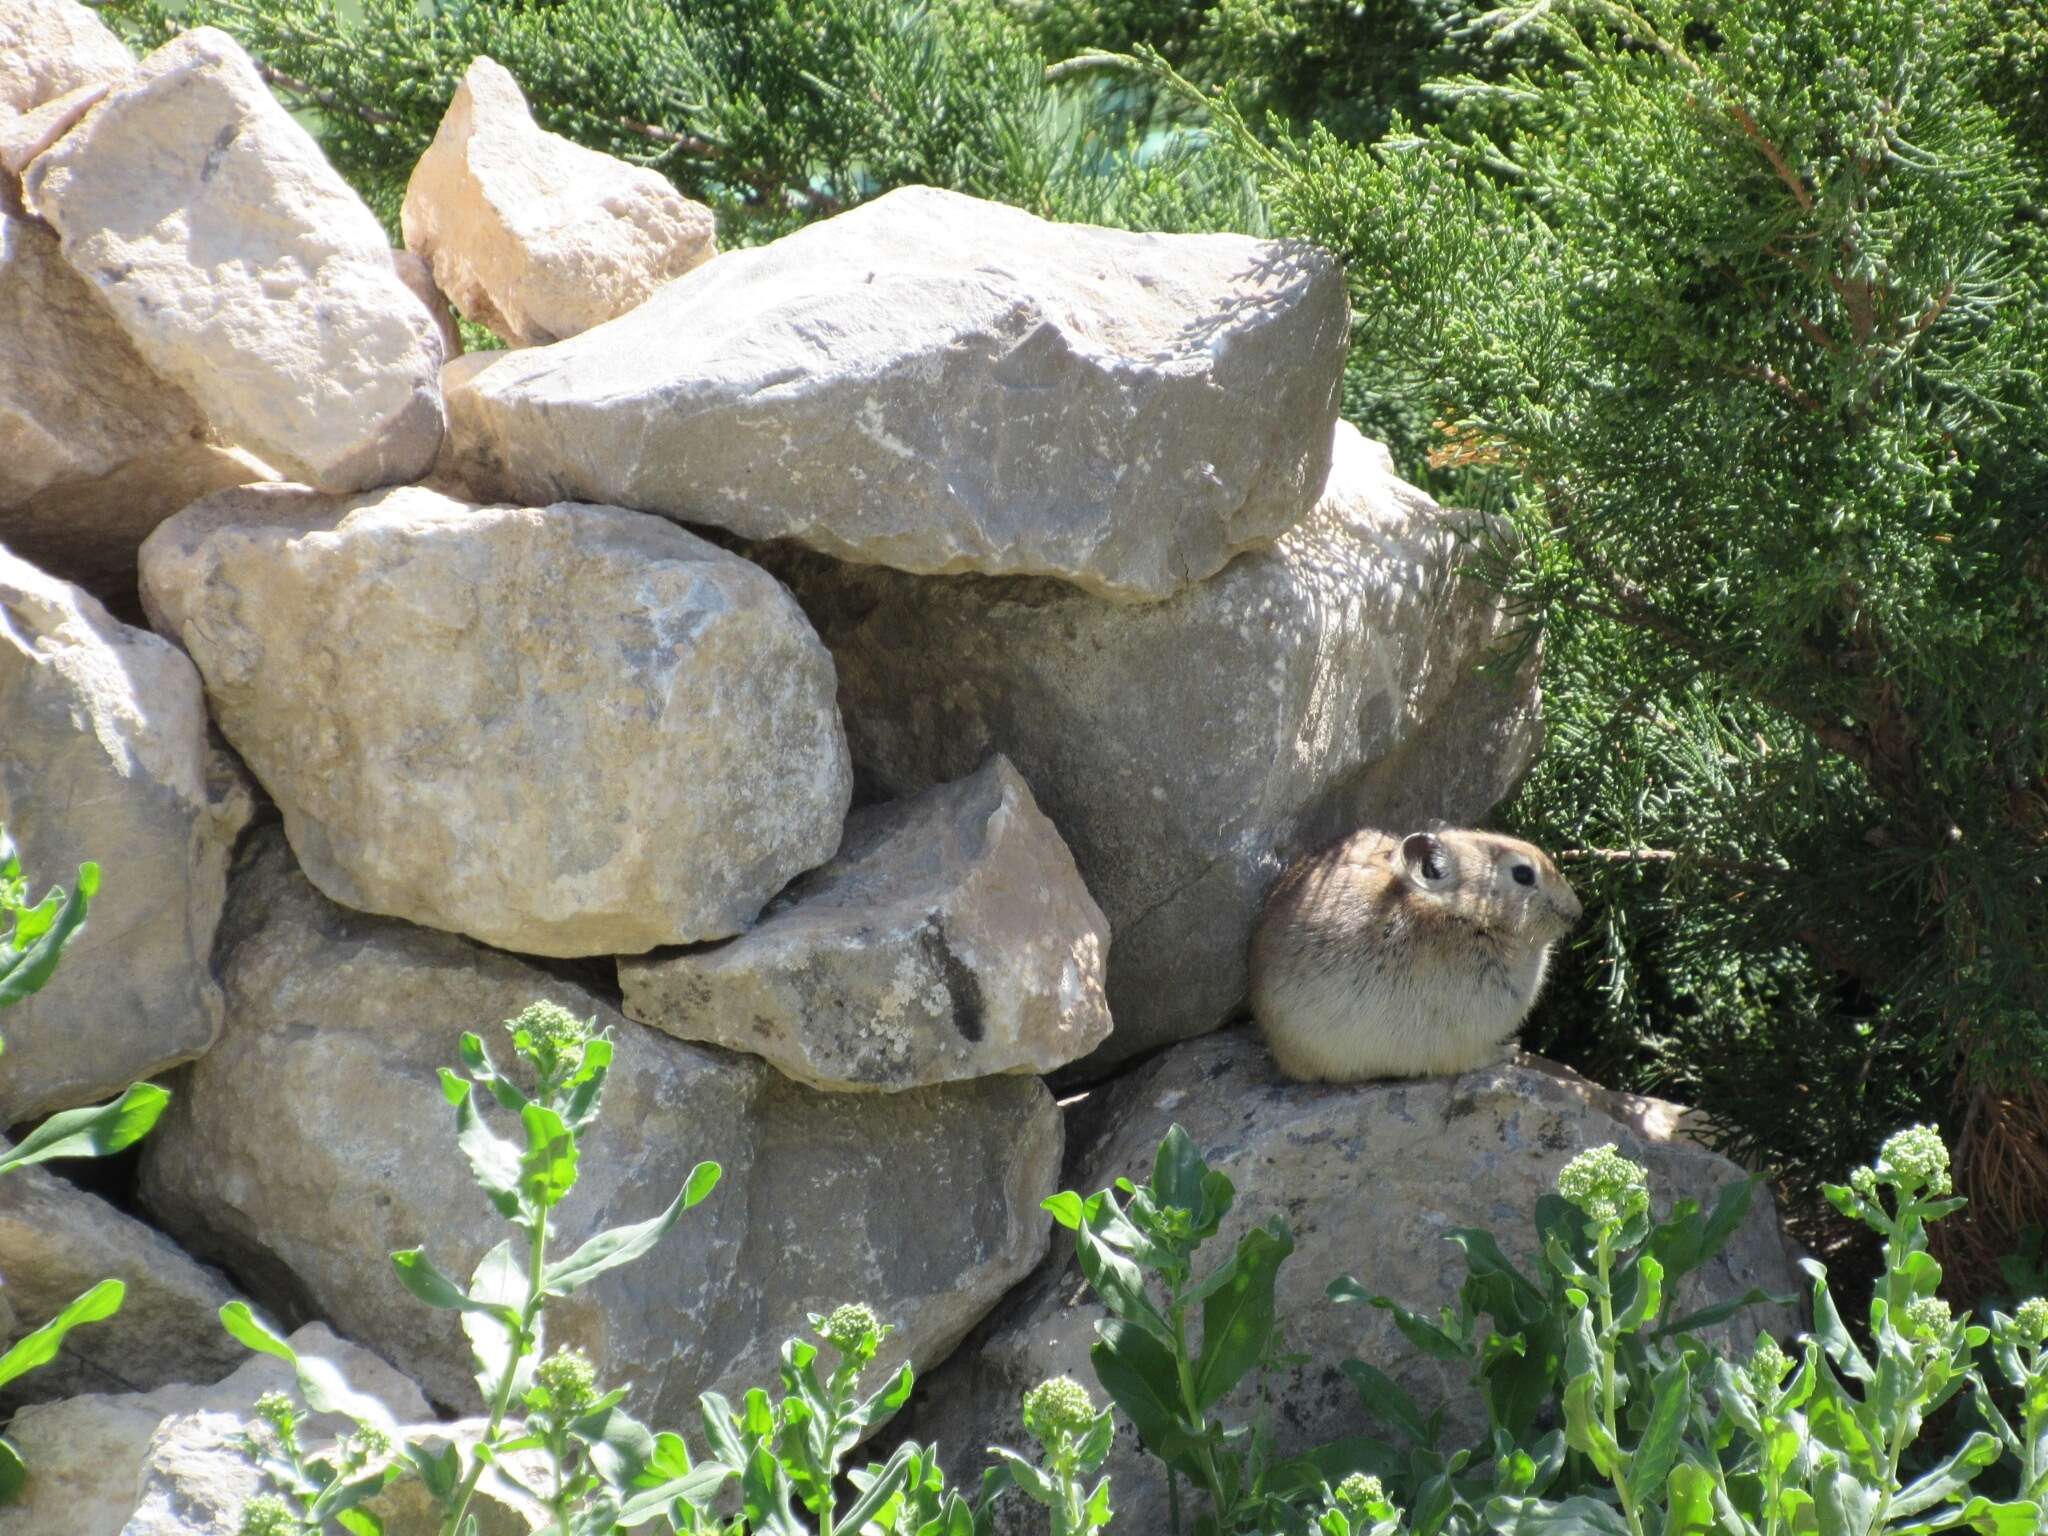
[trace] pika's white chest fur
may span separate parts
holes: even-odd
[[[1435,828],[1401,838],[1366,828],[1293,866],[1274,889],[1255,934],[1250,958],[1253,1013],[1283,1073],[1299,1079],[1340,1081],[1458,1073],[1498,1060],[1542,988],[1552,943],[1581,915],[1578,900],[1546,854],[1526,843],[1492,834]]]

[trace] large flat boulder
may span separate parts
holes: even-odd
[[[669,1428],[692,1424],[701,1391],[772,1382],[780,1342],[838,1299],[863,1298],[902,1330],[888,1341],[889,1360],[934,1364],[1046,1251],[1047,1219],[1038,1207],[1057,1177],[1061,1125],[1050,1095],[1036,1078],[1009,1077],[883,1096],[816,1094],[748,1058],[679,1042],[631,1021],[578,985],[456,937],[348,911],[323,899],[295,869],[279,837],[252,836],[237,872],[219,955],[229,1014],[221,1044],[174,1082],[175,1100],[143,1152],[143,1195],[158,1221],[195,1251],[222,1261],[287,1318],[315,1313],[413,1371],[435,1400],[474,1411],[478,1398],[456,1316],[411,1302],[390,1269],[389,1251],[422,1244],[445,1271],[463,1276],[508,1231],[471,1183],[437,1079],[466,1029],[482,1033],[502,1060],[512,1053],[497,1022],[544,998],[611,1029],[618,1051],[600,1122],[583,1144],[578,1188],[557,1211],[562,1252],[599,1229],[658,1213],[701,1158],[723,1165],[722,1184],[650,1257],[610,1273],[548,1313],[551,1343],[586,1347],[608,1381],[635,1384],[634,1410]]]
[[[1348,304],[1338,265],[1312,249],[1228,235],[1144,235],[1043,221],[1021,211],[930,188],[903,188],[766,246],[731,253],[665,286],[632,312],[562,344],[511,354],[448,385],[453,450],[479,494],[538,502],[566,496],[638,507],[756,539],[792,538],[829,555],[924,573],[979,572],[1054,575],[1115,598],[1159,600],[1218,571],[1239,550],[1268,544],[1304,516],[1324,478],[1347,336]]]
[[[1212,1411],[1236,1424],[1269,1416],[1278,1454],[1290,1456],[1346,1435],[1389,1432],[1368,1419],[1339,1363],[1355,1356],[1383,1369],[1427,1411],[1446,1406],[1449,1444],[1483,1429],[1483,1414],[1461,1369],[1420,1356],[1382,1309],[1329,1302],[1324,1288],[1344,1273],[1430,1317],[1454,1301],[1464,1268],[1443,1233],[1458,1227],[1489,1228],[1519,1263],[1534,1249],[1533,1207],[1571,1156],[1606,1142],[1647,1167],[1657,1212],[1686,1196],[1709,1206],[1718,1189],[1745,1176],[1733,1163],[1689,1141],[1644,1134],[1674,1117],[1619,1110],[1616,1095],[1514,1062],[1444,1079],[1310,1086],[1282,1080],[1250,1031],[1234,1030],[1173,1048],[1102,1090],[1078,1111],[1065,1185],[1088,1195],[1122,1177],[1144,1180],[1166,1131],[1177,1122],[1236,1187],[1236,1202],[1205,1259],[1219,1264],[1248,1228],[1283,1216],[1297,1244],[1280,1269],[1274,1308],[1294,1362],[1274,1369],[1251,1377]],[[1089,1357],[1096,1321],[1108,1315],[1091,1297],[1064,1232],[1046,1262],[913,1398],[902,1433],[954,1447],[950,1480],[971,1485],[983,1446],[1018,1443],[1021,1394],[1048,1376],[1069,1375],[1100,1392]],[[1799,1292],[1767,1188],[1758,1188],[1749,1216],[1723,1253],[1680,1283],[1673,1301],[1679,1312],[1758,1287],[1773,1293]],[[1165,1475],[1121,1416],[1109,1465],[1119,1525],[1146,1532],[1169,1529]],[[1729,1326],[1745,1346],[1759,1326],[1783,1327],[1790,1319],[1769,1308]],[[1019,1501],[1002,1513],[1004,1532],[1035,1530]]]
[[[517,952],[557,956],[624,953],[735,934],[795,875],[830,858],[838,843],[851,785],[830,660],[788,592],[756,566],[656,517],[601,506],[477,507],[416,486],[342,500],[291,486],[230,491],[190,507],[160,527],[143,549],[144,598],[154,623],[194,657],[220,727],[282,809],[294,850],[320,889],[345,904],[463,933]]]
[[[9,1536],[233,1536],[243,1502],[261,1489],[261,1471],[234,1443],[246,1430],[254,1402],[267,1391],[295,1391],[291,1366],[271,1356],[252,1355],[238,1345],[239,1368],[209,1385],[174,1384],[146,1393],[92,1393],[22,1410],[7,1431],[29,1468],[20,1501],[0,1507],[0,1531]],[[353,1387],[378,1398],[400,1422],[425,1420],[428,1407],[418,1388],[380,1359],[316,1323],[303,1326],[289,1338],[295,1351],[335,1363]],[[321,1446],[347,1431],[347,1420],[314,1415],[304,1425],[303,1444]]]
[[[1099,1066],[1218,1027],[1243,999],[1250,927],[1267,889],[1287,863],[1357,825],[1474,821],[1517,783],[1540,734],[1533,663],[1512,677],[1480,674],[1511,626],[1496,596],[1467,576],[1467,523],[1393,475],[1386,450],[1341,426],[1328,483],[1312,516],[1270,548],[1241,556],[1216,577],[1158,605],[1113,605],[1051,580],[927,579],[783,551],[762,557],[790,584],[836,658],[842,712],[864,794],[904,796],[966,774],[995,751],[1013,762],[1069,846],[1114,935],[1106,983],[1115,1031],[1093,1059]]]
[[[589,149],[538,127],[512,74],[488,57],[477,57],[466,72],[432,141],[408,183],[401,214],[405,246],[430,262],[438,286],[465,315],[517,347],[542,344],[574,336],[635,307],[662,284],[703,264],[717,253],[712,211],[682,196],[662,174]]]
[[[154,634],[119,623],[94,598],[0,549],[0,805],[0,812],[38,894],[49,885],[73,886],[80,863],[98,861],[103,879],[88,920],[47,987],[0,1015],[0,1125],[102,1098],[206,1049],[219,1029],[222,999],[209,967],[230,852],[251,811],[248,789],[226,754],[210,744],[199,676],[186,656]]]
[[[183,33],[152,54],[68,132],[28,164],[23,176],[24,204],[58,231],[65,258],[99,295],[151,368],[186,391],[221,434],[297,479],[332,490],[351,490],[414,479],[433,463],[445,427],[437,374],[444,355],[432,319],[392,269],[389,245],[374,216],[325,159],[311,137],[273,97],[245,52],[223,32],[202,28]]]
[[[12,1381],[0,1393],[0,1416],[21,1405],[90,1393],[146,1392],[172,1383],[217,1381],[245,1360],[248,1352],[224,1332],[216,1314],[237,1295],[223,1275],[194,1260],[154,1228],[42,1167],[28,1167],[0,1177],[0,1284],[13,1315],[12,1328],[0,1326],[0,1347],[57,1316],[72,1301],[103,1279],[118,1279],[126,1287],[121,1309],[112,1317],[71,1332],[55,1360]]]
[[[1000,755],[963,780],[851,815],[838,855],[778,896],[751,931],[725,944],[620,961],[625,1014],[676,1036],[761,1055],[790,1078],[827,1090],[895,1089],[1010,1072],[1048,1072],[1094,1049],[1112,1028],[1102,988],[1109,927],[1080,879],[1071,855],[1013,767]]]

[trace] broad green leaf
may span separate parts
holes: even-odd
[[[1713,1501],[1714,1482],[1711,1474],[1703,1468],[1689,1463],[1682,1463],[1672,1468],[1666,1486],[1667,1496],[1666,1517],[1659,1536],[1708,1536],[1717,1529]]]
[[[1113,1249],[1097,1233],[1091,1221],[1076,1234],[1076,1252],[1085,1278],[1103,1303],[1114,1315],[1137,1325],[1156,1338],[1164,1340],[1171,1333],[1166,1322],[1147,1295],[1143,1273],[1136,1264]]]
[[[437,1268],[420,1249],[393,1251],[390,1258],[401,1281],[413,1296],[431,1307],[450,1310],[479,1311],[493,1315],[509,1326],[517,1326],[518,1316],[516,1311],[498,1304],[475,1301],[451,1278]]]
[[[520,1151],[514,1144],[494,1134],[482,1118],[475,1094],[465,1089],[456,1105],[457,1144],[470,1164],[473,1177],[501,1216],[508,1220],[518,1220],[522,1215],[520,1196]]]
[[[1739,1297],[1711,1304],[1662,1325],[1652,1332],[1651,1337],[1658,1339],[1711,1327],[1750,1307],[1760,1305],[1785,1306],[1795,1304],[1798,1298],[1790,1293],[1771,1293],[1756,1287],[1752,1287]]]
[[[358,1508],[348,1508],[333,1513],[332,1518],[353,1536],[383,1536],[384,1527],[381,1521],[368,1511]]]
[[[0,1358],[0,1386],[29,1371],[47,1364],[56,1357],[65,1335],[74,1328],[111,1317],[120,1309],[126,1287],[117,1279],[106,1279],[97,1283],[67,1305],[53,1318],[16,1341]]]
[[[988,1447],[988,1453],[996,1458],[1007,1468],[1016,1487],[1037,1502],[1049,1506],[1057,1504],[1059,1495],[1053,1483],[1035,1463],[1004,1447]]]
[[[314,1355],[298,1355],[295,1362],[298,1386],[307,1406],[317,1413],[338,1414],[358,1422],[374,1425],[389,1436],[398,1428],[389,1410],[379,1399],[351,1387],[340,1369],[327,1359]]]
[[[495,1067],[480,1037],[472,1032],[465,1032],[460,1038],[458,1053],[464,1065],[492,1094],[501,1107],[515,1113],[521,1112],[528,1101],[523,1093]]]
[[[1081,1227],[1086,1209],[1086,1205],[1081,1196],[1073,1191],[1061,1191],[1041,1201],[1041,1209],[1051,1214],[1058,1224],[1070,1230],[1077,1230]]]
[[[515,1367],[513,1394],[522,1393],[530,1383],[533,1360],[531,1351],[521,1354],[518,1348],[518,1330],[506,1324],[504,1316],[523,1317],[527,1301],[528,1278],[513,1239],[506,1239],[487,1252],[473,1273],[468,1294],[473,1302],[504,1311],[464,1311],[461,1325],[470,1342],[480,1392],[485,1402],[492,1402],[507,1369]]]
[[[1372,1305],[1389,1313],[1399,1331],[1428,1357],[1441,1361],[1465,1363],[1469,1358],[1466,1349],[1455,1339],[1420,1316],[1384,1296],[1371,1297]]]
[[[0,964],[0,1009],[10,1006],[37,992],[49,981],[66,946],[84,929],[89,905],[99,886],[99,867],[90,862],[79,865],[77,884],[62,900],[54,889],[37,908],[16,913],[14,936],[0,953],[7,957]]]
[[[296,1367],[299,1357],[286,1340],[261,1322],[246,1302],[237,1301],[222,1305],[218,1315],[226,1331],[246,1348],[287,1361]]]
[[[623,1491],[632,1485],[656,1457],[657,1443],[654,1434],[633,1417],[622,1410],[615,1399],[602,1407],[579,1416],[568,1426],[587,1446],[592,1468],[609,1487]]]
[[[1531,1498],[1495,1497],[1485,1507],[1483,1519],[1488,1536],[1630,1536],[1623,1517],[1611,1507],[1588,1497],[1575,1497],[1557,1503]]]
[[[847,1508],[834,1524],[849,1532],[857,1532],[873,1515],[904,1483],[908,1475],[910,1461],[919,1451],[915,1443],[907,1443],[899,1447],[872,1482]]]
[[[1210,1170],[1187,1132],[1177,1123],[1171,1126],[1157,1149],[1151,1185],[1155,1198],[1163,1205],[1177,1206],[1199,1216],[1203,1208],[1203,1180]]]
[[[1634,1293],[1625,1309],[1615,1320],[1615,1332],[1624,1335],[1635,1333],[1657,1316],[1662,1306],[1663,1288],[1663,1267],[1653,1256],[1644,1253],[1635,1267],[1637,1281]]]
[[[1271,1335],[1274,1313],[1274,1288],[1279,1268],[1294,1249],[1293,1237],[1276,1217],[1270,1227],[1249,1230],[1237,1243],[1231,1280],[1203,1302],[1203,1345],[1194,1367],[1195,1406],[1205,1409],[1222,1398],[1259,1360]]]
[[[732,1469],[717,1462],[708,1462],[681,1475],[650,1487],[636,1490],[618,1506],[616,1523],[623,1528],[632,1528],[664,1514],[678,1500],[700,1514],[706,1512],[722,1488],[735,1475]]]
[[[135,1083],[114,1102],[67,1111],[51,1116],[12,1148],[0,1153],[0,1172],[60,1158],[105,1156],[122,1150],[142,1138],[152,1128],[171,1099],[168,1091],[152,1083]]]
[[[27,1469],[17,1448],[4,1437],[0,1437],[0,1507],[18,1499],[27,1477]]]
[[[1958,1514],[1962,1527],[1983,1536],[2041,1536],[2048,1512],[2031,1500],[1997,1502],[1978,1496],[1971,1499]]]
[[[1433,1438],[1429,1426],[1411,1397],[1395,1382],[1376,1367],[1355,1359],[1346,1359],[1340,1368],[1356,1389],[1362,1405],[1369,1414],[1398,1428],[1418,1445],[1431,1445]]]
[[[542,1209],[554,1207],[569,1193],[577,1180],[578,1146],[561,1115],[543,1105],[529,1102],[520,1112],[527,1146],[520,1160],[520,1188],[525,1197]]]
[[[1912,1515],[1959,1496],[1981,1472],[1997,1463],[2001,1455],[1999,1443],[1992,1435],[1980,1431],[1972,1433],[1962,1446],[1896,1495],[1891,1504],[1889,1514],[1895,1518]]]
[[[721,1172],[719,1164],[707,1161],[697,1165],[682,1190],[662,1213],[646,1222],[613,1228],[592,1237],[566,1258],[545,1268],[542,1283],[544,1291],[553,1296],[567,1296],[605,1272],[646,1254],[676,1223],[683,1212],[698,1203],[716,1186]]]
[[[1630,1461],[1629,1476],[1631,1486],[1646,1492],[1663,1486],[1677,1461],[1693,1390],[1687,1366],[1682,1358],[1673,1362],[1654,1379],[1650,1417]],[[1646,1257],[1644,1263],[1654,1263]]]
[[[1131,1323],[1110,1319],[1097,1322],[1098,1341],[1091,1347],[1091,1359],[1099,1381],[1155,1454],[1162,1454],[1180,1428],[1180,1405],[1177,1367],[1169,1350],[1144,1330]]]

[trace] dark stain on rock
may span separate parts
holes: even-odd
[[[919,934],[919,946],[927,960],[936,968],[943,979],[951,1002],[953,1028],[969,1043],[980,1043],[984,1037],[985,1003],[978,979],[967,965],[954,953],[938,915],[930,914]]]

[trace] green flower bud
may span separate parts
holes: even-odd
[[[282,1438],[290,1435],[297,1421],[297,1407],[293,1400],[284,1393],[273,1391],[260,1395],[254,1405],[254,1412]]]
[[[562,1349],[541,1362],[535,1369],[535,1379],[549,1394],[558,1410],[573,1413],[583,1408],[595,1399],[596,1374],[593,1363],[582,1350],[572,1347]]]
[[[2021,1334],[2031,1342],[2037,1343],[2048,1342],[2048,1298],[2035,1297],[2023,1303],[2019,1308],[2015,1320]]]
[[[1947,1194],[1952,1189],[1948,1151],[1938,1132],[1931,1126],[1915,1125],[1895,1133],[1882,1145],[1877,1166],[1878,1174],[1906,1187],[1924,1187],[1930,1194]]]
[[[1028,1391],[1023,1399],[1022,1418],[1027,1431],[1050,1451],[1059,1436],[1078,1437],[1086,1432],[1097,1416],[1095,1404],[1086,1389],[1068,1376],[1046,1380]]]
[[[1375,1507],[1387,1503],[1384,1487],[1379,1477],[1354,1472],[1345,1478],[1334,1491],[1334,1499],[1339,1508],[1349,1515],[1356,1517],[1368,1517]]]
[[[505,1024],[518,1054],[530,1062],[542,1077],[551,1077],[563,1067],[578,1062],[585,1046],[592,1036],[592,1022],[579,1019],[565,1008],[550,1002],[535,1002]]]
[[[1760,1332],[1746,1367],[1747,1373],[1755,1386],[1766,1392],[1775,1392],[1793,1365],[1773,1336]]]
[[[1563,1167],[1557,1178],[1557,1192],[1592,1219],[1604,1223],[1621,1223],[1648,1209],[1647,1177],[1644,1167],[1619,1156],[1612,1142],[1579,1154]]]
[[[355,1447],[365,1461],[376,1460],[388,1455],[392,1449],[391,1437],[375,1424],[364,1422],[358,1424],[351,1437]]]
[[[290,1506],[277,1496],[265,1494],[252,1499],[244,1506],[237,1536],[294,1536],[302,1529]]]
[[[874,1311],[863,1303],[847,1303],[838,1307],[816,1326],[819,1336],[845,1355],[856,1354],[871,1335],[880,1337],[884,1332]]]
[[[1868,1165],[1854,1168],[1849,1177],[1849,1183],[1853,1190],[1868,1200],[1875,1200],[1878,1190],[1878,1180],[1876,1170]]]
[[[1950,1305],[1942,1298],[1930,1296],[1916,1299],[1908,1304],[1904,1311],[1904,1331],[1910,1335],[1932,1338],[1945,1336],[1953,1321]]]

